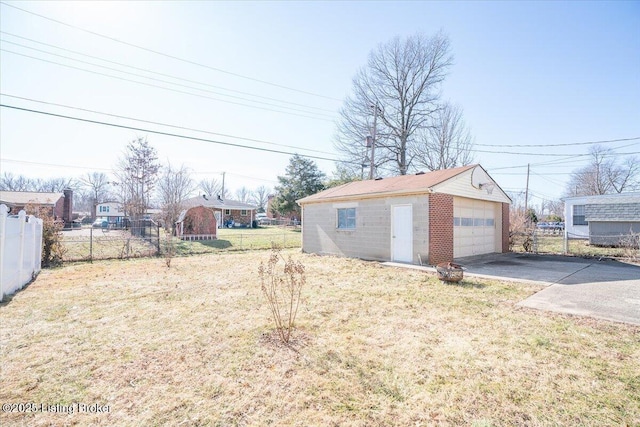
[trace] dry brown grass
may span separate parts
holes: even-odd
[[[515,304],[538,289],[515,284],[470,280],[458,285],[444,285],[425,273],[388,268],[357,260],[311,256],[289,251],[306,265],[307,284],[290,348],[280,344],[273,334],[270,312],[262,297],[257,276],[258,263],[268,259],[268,252],[257,252],[175,258],[169,270],[161,259],[102,262],[72,265],[42,272],[35,282],[0,308],[2,374],[0,392],[1,403],[33,402],[46,404],[97,403],[110,406],[109,414],[1,414],[1,425],[203,425],[218,426],[249,425],[334,425],[347,426],[408,425],[536,426],[559,425],[640,425],[640,327],[516,308]]]

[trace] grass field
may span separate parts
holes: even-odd
[[[71,264],[61,268],[43,271],[34,283],[0,306],[1,403],[13,403],[107,405],[108,413],[1,413],[0,425],[47,426],[51,425],[320,426],[625,426],[640,426],[640,327],[518,308],[516,303],[536,291],[537,287],[472,279],[457,285],[442,284],[429,274],[385,267],[358,260],[307,255],[291,250],[285,252],[306,265],[307,282],[291,347],[283,346],[274,338],[270,314],[259,288],[257,272],[259,262],[268,260],[268,250],[175,258],[168,269],[161,258]]]
[[[274,245],[281,248],[301,248],[301,233],[299,228],[289,227],[266,226],[255,229],[239,228],[230,229],[224,228],[219,229],[217,235],[217,240],[191,242],[175,240],[177,255],[186,255],[212,253],[217,253],[221,251],[226,251],[270,249]]]
[[[587,239],[570,239],[568,242],[568,255],[591,257],[602,257],[629,258],[633,260],[640,260],[640,250],[634,250],[626,248],[614,247],[606,247],[590,245]],[[564,240],[562,235],[539,234],[533,250],[538,253],[559,254],[564,254]],[[513,252],[523,252],[524,249],[522,245],[523,237],[516,238],[516,243],[513,248]]]

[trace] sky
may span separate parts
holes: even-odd
[[[571,172],[587,163],[590,144],[584,142],[622,140],[603,144],[622,157],[640,153],[640,1],[572,2],[209,2],[205,1],[121,2],[1,1],[0,6],[0,138],[0,171],[36,178],[77,177],[96,170],[110,174],[129,142],[143,136],[157,149],[161,163],[191,168],[195,180],[225,177],[225,186],[233,193],[237,188],[275,187],[293,152],[314,157],[319,168],[330,176],[335,169],[334,135],[339,111],[352,86],[352,77],[365,65],[371,49],[397,36],[443,31],[450,39],[454,63],[441,89],[442,99],[460,105],[474,140],[475,158],[504,190],[517,194],[525,191],[528,163],[530,199],[533,206],[562,197]],[[65,116],[129,127],[125,128],[58,117]],[[186,136],[193,139],[158,134],[151,131]]]

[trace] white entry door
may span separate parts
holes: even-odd
[[[413,239],[412,232],[413,228],[412,211],[412,205],[400,205],[396,206],[392,206],[392,225],[391,229],[392,235],[392,261],[413,263]]]

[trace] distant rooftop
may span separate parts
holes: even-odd
[[[21,206],[29,204],[48,205],[53,206],[61,197],[65,197],[63,193],[49,192],[34,192],[12,191],[0,191],[0,203],[14,206],[16,205]]]

